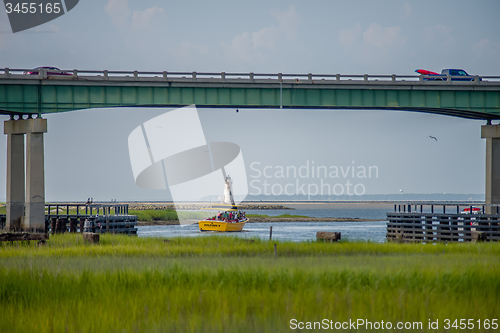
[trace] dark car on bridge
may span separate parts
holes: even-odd
[[[39,75],[40,68],[41,69],[46,69],[47,73],[47,75],[72,75],[72,74],[60,70],[59,68],[55,67],[37,67],[30,71],[26,71],[22,74],[27,75]]]

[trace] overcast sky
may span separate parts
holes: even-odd
[[[462,68],[472,74],[500,76],[500,1],[245,1],[166,1],[110,0],[106,1],[81,1],[72,11],[53,21],[24,32],[12,34],[3,5],[0,11],[0,67],[29,68],[40,66],[56,66],[63,69],[91,69],[160,71],[261,72],[351,74],[413,74],[417,68],[439,71],[444,68]],[[203,110],[199,112],[208,141],[229,141],[241,145],[250,180],[257,174],[249,165],[300,167],[308,162],[328,166],[378,166],[378,178],[362,179],[368,193],[429,193],[484,193],[485,143],[480,137],[480,127],[484,122],[420,113],[385,111],[241,110]],[[131,131],[145,121],[167,111],[163,109],[126,108],[85,110],[47,116],[50,131],[45,135],[46,163],[46,200],[84,200],[91,195],[96,200],[170,200],[168,191],[143,190],[135,185],[128,155],[127,138]],[[0,179],[5,179],[5,151],[0,156]],[[0,198],[4,197],[6,183],[2,180],[0,184]],[[5,136],[0,136],[0,146],[5,147]],[[437,142],[428,135],[438,137]],[[275,182],[290,182],[282,179]]]

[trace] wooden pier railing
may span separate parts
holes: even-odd
[[[129,208],[128,204],[94,204],[72,203],[51,203],[45,205],[45,232],[55,234],[55,233],[76,232],[84,232],[103,233],[107,232],[116,233],[121,233],[131,235],[137,235],[137,216],[133,215],[129,215]],[[5,219],[5,215],[0,215],[0,229],[4,228],[6,223]]]
[[[475,240],[500,241],[500,207],[496,205],[475,204],[465,203],[426,203],[410,203],[396,204],[394,207],[394,212],[387,213],[387,233],[386,237],[388,241],[422,242],[430,243],[437,242],[471,241]]]
[[[76,232],[78,227],[78,232],[107,233],[105,232],[133,235],[137,235],[137,216],[128,214],[129,207],[128,204],[80,204],[68,203],[62,204],[46,204],[46,226],[47,231],[49,222],[51,233],[72,232]]]

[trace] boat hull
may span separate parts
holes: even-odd
[[[221,221],[207,220],[200,221],[198,222],[200,231],[206,231],[229,232],[239,232],[241,231],[248,220],[247,218],[246,220],[239,222],[230,223]]]

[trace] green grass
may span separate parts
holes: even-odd
[[[494,319],[500,312],[500,243],[446,245],[350,243],[277,242],[278,258],[274,258],[274,242],[217,236],[169,239],[168,243],[158,238],[138,238],[115,235],[101,235],[102,243],[93,245],[83,243],[80,235],[58,235],[51,238],[45,246],[40,248],[33,243],[0,243],[0,332],[288,332],[290,319],[295,318],[301,321],[319,321],[325,318],[335,321],[363,318],[374,321],[422,321],[426,329],[428,320],[439,320],[443,332],[443,319]]]
[[[178,220],[177,212],[174,210],[129,210],[129,214],[131,215],[135,215],[137,216],[139,221],[155,221],[164,220],[162,221]]]

